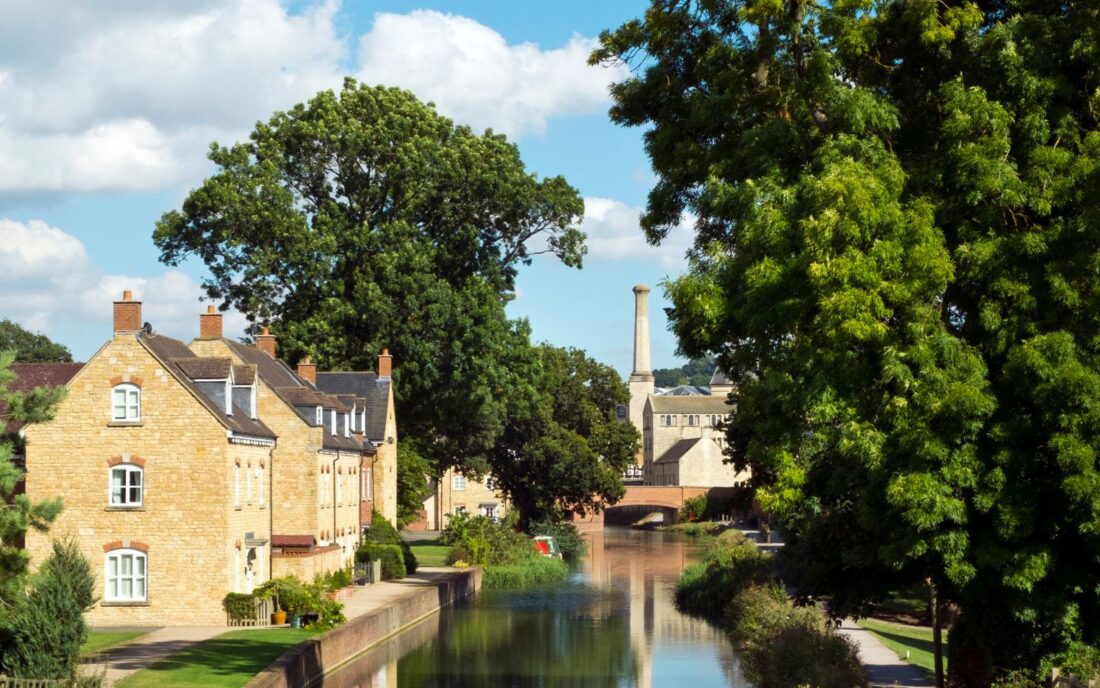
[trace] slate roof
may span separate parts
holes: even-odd
[[[684,439],[679,441],[674,444],[659,458],[654,463],[672,463],[677,462],[699,443],[702,438],[693,438],[691,439]]]
[[[720,366],[716,366],[709,383],[711,387],[718,386],[733,386],[734,383],[728,377]]]
[[[347,412],[351,410],[350,406],[346,405],[340,398],[314,389],[290,387],[288,388],[275,388],[275,390],[285,401],[293,406],[321,406],[327,409],[334,409],[340,412]]]
[[[7,389],[12,392],[28,392],[38,387],[54,387],[66,385],[83,367],[85,363],[14,363],[11,368],[16,377]],[[10,433],[18,431],[24,424],[12,422],[5,422],[4,432]],[[5,419],[7,411],[7,404],[0,399],[0,419]]]
[[[366,438],[376,442],[385,441],[385,430],[391,379],[381,378],[374,372],[318,372],[316,386],[329,394],[346,395],[353,395],[364,402],[366,411]]]
[[[724,415],[730,413],[732,409],[726,402],[726,396],[668,396],[654,395],[649,397],[649,401],[654,413],[679,414],[720,414]]]
[[[256,365],[243,365],[235,364],[232,366],[233,372],[234,384],[239,385],[250,385],[254,384],[256,375]]]
[[[194,356],[172,359],[174,363],[192,380],[226,380],[230,375],[232,363],[230,358],[204,357]]]
[[[247,413],[237,413],[228,415],[199,389],[191,377],[184,369],[180,362],[194,370],[198,368],[191,359],[201,360],[182,342],[164,335],[141,332],[137,334],[138,340],[186,387],[191,391],[202,404],[224,425],[236,434],[273,439],[277,436],[260,420],[250,418]],[[206,359],[218,361],[227,361],[230,359]]]

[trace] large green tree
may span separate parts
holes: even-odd
[[[31,332],[11,320],[3,319],[0,323],[0,350],[15,350],[17,362],[72,362],[71,351],[63,345],[54,342],[44,335]]]
[[[630,62],[635,76],[613,87],[613,120],[646,128],[645,145],[658,177],[641,222],[650,242],[658,243],[688,210],[698,218],[689,274],[671,283],[672,324],[687,355],[714,352],[738,385],[729,432],[734,461],[751,466],[760,501],[789,529],[791,570],[805,593],[830,593],[834,613],[862,613],[897,584],[928,581],[938,611],[951,602],[962,610],[952,634],[952,672],[960,685],[986,685],[996,671],[1034,666],[1040,656],[1076,639],[1100,642],[1100,367],[1100,197],[1093,193],[1100,168],[1099,19],[1093,2],[1020,0],[655,0],[644,16],[604,35],[593,62]]]
[[[520,512],[520,527],[526,530],[532,521],[559,518],[570,512],[586,513],[617,501],[625,493],[620,476],[636,454],[640,440],[634,425],[616,420],[616,408],[629,402],[629,391],[614,369],[589,358],[580,350],[559,348],[544,344],[530,351],[535,359],[521,369],[526,373],[521,387],[509,392],[509,420],[489,459],[493,480]]]
[[[584,206],[577,192],[560,177],[537,178],[526,170],[514,145],[490,131],[480,135],[441,116],[404,90],[360,85],[349,79],[339,93],[328,91],[256,125],[249,142],[211,148],[209,156],[217,171],[186,198],[181,209],[164,214],[153,235],[166,264],[197,256],[211,271],[203,286],[210,297],[245,314],[255,324],[268,324],[278,336],[283,356],[292,361],[306,354],[330,369],[369,369],[384,346],[394,354],[397,404],[404,434],[440,469],[481,459],[502,431],[513,374],[503,362],[506,352],[527,345],[526,326],[507,320],[503,306],[513,295],[516,270],[538,253],[552,254],[570,266],[581,266],[585,237],[576,227]]]

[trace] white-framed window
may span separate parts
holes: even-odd
[[[316,425],[323,425],[323,408],[320,406],[316,406]]]
[[[459,474],[454,474],[452,481],[452,489],[461,491],[466,489],[466,476]]]
[[[371,500],[371,496],[372,484],[371,485],[372,471],[369,469],[364,469],[360,471],[361,493],[361,500]]]
[[[334,476],[335,482],[335,501],[338,505],[342,500],[343,474],[338,474]]]
[[[235,507],[239,508],[241,504],[240,475],[240,465],[234,465],[234,503]]]
[[[318,488],[320,495],[319,503],[323,505],[325,504],[325,497],[326,493],[325,486],[325,477],[324,468],[323,466],[319,468],[319,481]]]
[[[140,411],[140,388],[133,384],[125,383],[112,387],[112,420],[119,421],[139,421],[141,416]]]
[[[129,549],[118,549],[107,553],[105,561],[105,583],[104,600],[110,602],[142,602],[147,600],[147,555],[141,551]]]
[[[264,470],[260,465],[255,468],[255,474],[257,483],[258,497],[258,504],[263,507],[264,504],[264,487],[263,480]]]
[[[686,426],[698,426],[700,418],[698,415],[686,415]]]
[[[251,471],[245,469],[246,497],[246,503],[251,505],[253,496],[252,478]]]
[[[109,472],[109,502],[110,506],[131,507],[138,507],[142,505],[143,499],[143,467],[131,464],[121,464],[111,468]]]

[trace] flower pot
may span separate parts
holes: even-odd
[[[286,623],[287,619],[287,613],[281,610],[273,613],[272,616],[272,623],[275,625],[282,625]]]
[[[302,617],[299,615],[292,615],[290,618],[290,628],[302,628]]]

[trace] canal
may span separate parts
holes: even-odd
[[[485,591],[468,603],[441,611],[370,650],[346,667],[324,678],[326,688],[456,688],[461,686],[512,687],[593,687],[638,688],[687,686],[691,688],[736,687],[747,686],[730,643],[722,633],[703,622],[678,613],[672,600],[675,581],[682,568],[702,556],[702,545],[675,534],[611,529],[589,535],[589,552],[582,564],[566,583],[543,589],[517,592]]]

